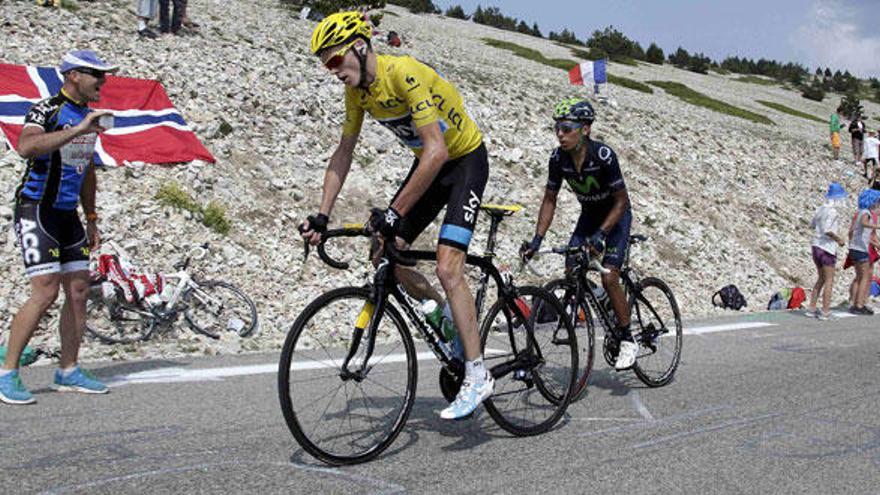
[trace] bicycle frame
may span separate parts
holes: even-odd
[[[360,324],[355,326],[352,344],[342,365],[341,378],[362,381],[370,371],[368,364],[374,350],[379,326],[390,294],[403,309],[409,320],[419,331],[443,367],[453,373],[460,372],[463,363],[453,357],[442,334],[425,323],[424,319],[419,316],[415,308],[416,302],[406,291],[394,275],[395,262],[387,255],[381,258],[374,277],[372,300],[365,305],[359,321],[366,315],[369,319],[369,325],[362,329]],[[466,264],[477,267],[482,270],[484,277],[493,279],[499,287],[499,297],[509,303],[504,309],[506,317],[516,316],[524,320],[528,318],[514,302],[516,296],[513,287],[505,283],[500,273],[491,261],[493,256],[489,255],[478,256],[467,255]],[[495,365],[489,370],[494,378],[503,376],[524,365],[519,354],[512,361]],[[411,250],[399,252],[399,256],[409,260],[428,261],[436,261],[436,252]],[[359,350],[365,334],[367,338],[364,356],[356,370],[351,370],[349,366]],[[525,355],[529,356],[534,352],[541,359],[539,346],[534,345],[533,339],[526,339]],[[517,315],[509,315],[511,306]]]
[[[591,308],[584,307],[585,314],[589,314],[590,308],[597,314],[602,322],[605,335],[611,335],[618,339],[613,323],[612,314],[607,311],[590,288],[590,284],[587,278],[590,262],[588,253],[582,253],[586,258],[579,260],[578,266],[571,273],[566,276],[567,283],[573,281],[576,300],[580,306],[585,300]],[[643,297],[638,287],[634,270],[629,266],[630,260],[630,251],[627,250],[620,272],[620,281],[627,299],[631,296],[639,303],[633,305],[636,314],[631,316],[638,321],[642,321],[642,311],[643,305],[649,310],[655,319],[661,323],[661,331],[666,328],[666,324],[648,300]],[[566,288],[564,299],[568,299],[571,288],[570,286]]]

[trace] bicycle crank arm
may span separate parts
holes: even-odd
[[[497,379],[503,377],[513,372],[520,370],[526,371],[531,370],[541,364],[541,360],[536,356],[533,355],[525,356],[521,353],[513,360],[501,363],[492,367],[489,371],[494,379]]]

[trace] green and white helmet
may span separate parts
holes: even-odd
[[[588,101],[576,97],[572,97],[563,100],[555,106],[553,116],[554,120],[567,120],[589,124],[593,123],[595,116],[594,109]]]

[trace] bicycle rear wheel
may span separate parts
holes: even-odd
[[[348,354],[353,353],[348,370],[357,370],[364,359],[368,340],[363,329],[368,328],[370,320],[375,317],[369,288],[347,287],[330,291],[313,300],[297,318],[285,340],[279,365],[278,382],[281,407],[289,429],[302,448],[319,460],[332,465],[354,464],[375,458],[391,444],[404,426],[414,401],[417,377],[417,363],[413,342],[405,323],[396,309],[387,303],[379,325],[374,351],[368,361],[368,372],[356,378],[343,374],[342,365]]]
[[[577,401],[586,396],[588,383],[594,363],[595,335],[594,324],[594,318],[598,316],[584,303],[579,304],[572,290],[566,298],[567,285],[565,279],[559,278],[545,284],[544,289],[552,293],[560,302],[563,306],[566,314],[572,323],[577,337],[578,345],[578,356],[579,370],[572,395],[571,403]]]
[[[198,286],[186,292],[184,299],[187,305],[184,315],[189,326],[195,331],[218,340],[223,332],[233,331],[242,337],[250,335],[257,326],[257,314],[256,307],[252,300],[234,285],[221,281],[207,281],[198,283]]]
[[[148,310],[136,304],[118,300],[111,302],[104,301],[100,284],[90,286],[89,296],[86,305],[86,331],[103,342],[108,344],[129,343],[148,339],[153,332],[157,323],[156,317]]]
[[[569,403],[578,369],[578,357],[577,340],[572,326],[558,300],[550,293],[538,287],[521,287],[517,289],[519,298],[527,302],[529,314],[522,318],[515,305],[509,306],[503,299],[496,302],[489,311],[480,329],[485,363],[495,379],[495,393],[484,402],[487,411],[500,427],[517,436],[536,435],[547,431],[554,426],[564,413]],[[530,338],[532,345],[526,346]]]
[[[637,289],[630,296],[630,303],[633,336],[639,347],[639,352],[633,369],[640,380],[650,387],[657,387],[665,385],[671,381],[679,364],[683,342],[681,317],[677,303],[671,290],[662,280],[650,277],[641,280]]]

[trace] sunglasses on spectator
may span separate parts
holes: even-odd
[[[553,129],[557,132],[561,131],[566,134],[570,133],[574,131],[583,127],[583,124],[568,122],[556,122]]]
[[[102,71],[90,68],[78,68],[73,70],[80,73],[89,75],[98,79],[105,77],[106,73]]]
[[[323,63],[325,67],[329,70],[334,69],[343,63],[344,57],[347,52],[358,40],[357,39],[347,44],[335,52],[325,61]]]

